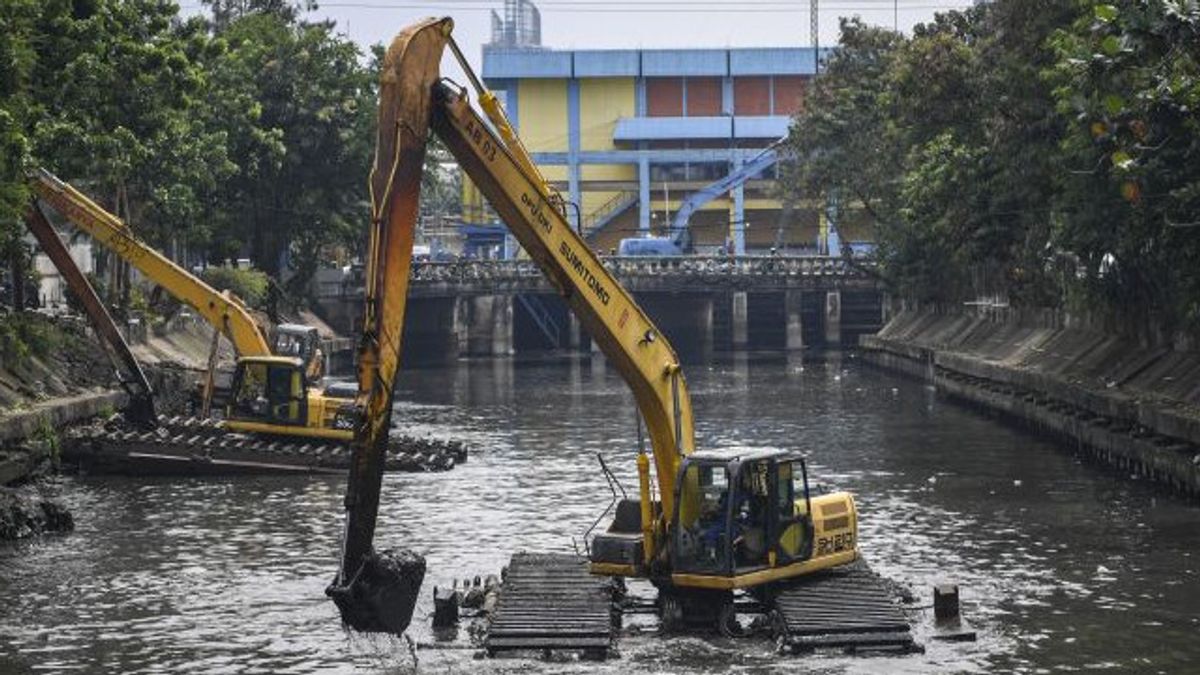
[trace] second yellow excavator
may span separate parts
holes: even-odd
[[[220,292],[137,237],[128,225],[70,185],[42,168],[31,177],[31,186],[38,197],[100,243],[199,314],[231,342],[239,357],[233,374],[230,401],[225,413],[225,427],[231,431],[309,439],[325,439],[348,442],[352,436],[353,420],[352,398],[327,395],[318,384],[323,374],[323,360],[317,328],[296,324],[280,324],[269,331],[262,328],[240,299],[227,291]]]
[[[403,631],[410,619],[415,592],[425,568],[411,557],[382,569],[372,547],[381,486],[381,462],[398,362],[424,150],[430,129],[439,136],[630,387],[649,435],[650,451],[635,447],[639,499],[620,502],[610,527],[589,542],[593,574],[648,579],[658,587],[664,623],[669,623],[694,609],[715,616],[723,627],[736,620],[733,590],[752,589],[769,605],[773,589],[790,579],[857,559],[857,511],[850,493],[812,494],[803,456],[795,450],[695,450],[692,407],[678,357],[662,333],[568,222],[561,197],[546,184],[492,95],[480,84],[451,38],[452,19],[429,19],[403,30],[390,47],[383,63],[377,147],[370,189],[374,210],[367,284],[367,315],[360,352],[358,409],[362,415],[353,444],[354,458],[346,496],[346,531],[339,576],[329,591],[350,625],[371,630]],[[483,102],[487,120],[471,106],[466,91],[441,79],[438,68],[445,47],[450,46]]]

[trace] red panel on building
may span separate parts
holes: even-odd
[[[665,78],[646,78],[646,94],[647,116],[654,117],[677,117],[683,115],[683,82],[681,77],[667,77]]]
[[[774,79],[774,115],[791,115],[802,108],[805,88],[807,77],[796,75],[776,75]]]
[[[751,77],[738,77],[734,79],[734,106],[736,115],[769,115],[771,102],[770,97],[770,82],[767,76],[753,76]]]
[[[720,77],[689,77],[686,82],[687,94],[687,116],[691,117],[700,116],[717,116],[721,114],[722,85]]]

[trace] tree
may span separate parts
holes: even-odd
[[[1200,328],[1200,228],[1200,81],[1200,4],[1185,0],[1169,0],[1159,3],[1099,3],[1054,37],[1059,61],[1052,77],[1058,109],[1068,122],[1068,132],[1059,145],[1065,169],[1060,180],[1055,234],[1058,245],[1077,254],[1086,298],[1103,301],[1134,321],[1162,323],[1166,328]]]
[[[221,203],[235,216],[225,242],[215,242],[227,250],[248,244],[258,265],[275,277],[290,266],[293,290],[302,290],[316,268],[325,246],[357,238],[368,220],[366,181],[373,140],[375,89],[368,70],[359,62],[360,54],[354,43],[335,35],[327,24],[293,23],[274,13],[253,13],[238,18],[219,34],[227,47],[211,62],[212,75],[226,104],[212,109],[229,109],[240,101],[253,103],[227,135],[241,167],[220,191]]]

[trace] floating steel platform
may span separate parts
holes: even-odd
[[[349,465],[351,454],[348,444],[335,441],[307,440],[299,438],[265,438],[229,432],[219,420],[183,417],[160,417],[157,428],[150,430],[132,429],[118,424],[77,428],[69,431],[63,450],[63,459],[92,473],[197,475],[319,473],[344,474]],[[385,470],[415,472],[448,470],[466,460],[467,449],[459,443],[400,437],[390,439]]]
[[[802,652],[820,648],[912,650],[919,649],[913,640],[910,623],[881,578],[860,562],[790,582],[775,595],[773,624],[783,646],[793,651]]]
[[[613,605],[615,584],[611,580],[589,574],[587,560],[573,555],[517,553],[512,557],[496,608],[491,618],[485,642],[486,650],[490,656],[502,651],[525,650],[563,650],[578,651],[591,658],[605,658],[614,640],[617,615]]]

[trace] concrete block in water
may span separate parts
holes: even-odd
[[[442,589],[434,587],[434,605],[433,628],[440,628],[451,627],[459,621],[459,595],[456,589]]]
[[[960,615],[959,594],[957,585],[951,584],[945,584],[934,587],[934,606],[935,618],[940,622],[951,620],[956,618]]]

